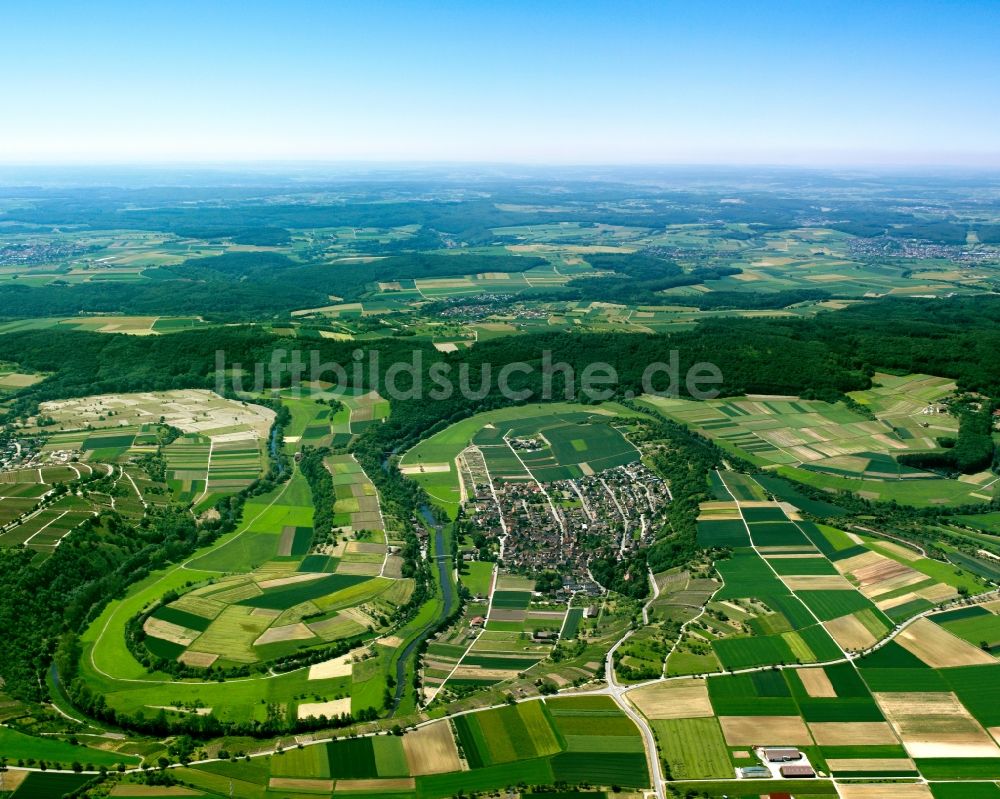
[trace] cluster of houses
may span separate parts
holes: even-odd
[[[536,574],[546,571],[558,571],[563,577],[562,594],[600,593],[600,588],[590,575],[588,564],[596,554],[624,557],[651,541],[655,531],[661,527],[670,494],[665,481],[639,462],[570,480],[542,483],[529,479],[491,481],[480,453],[472,447],[464,453],[464,476],[470,489],[466,512],[476,529],[496,544],[496,554],[502,567],[517,573]],[[510,442],[522,450],[532,446],[533,439],[519,439]]]
[[[858,237],[850,240],[849,247],[851,255],[861,260],[892,258],[925,259],[941,259],[965,265],[990,264],[996,263],[1000,256],[996,247],[980,245],[972,247],[956,244],[944,244],[915,239],[903,239],[891,237],[882,237],[866,238]]]
[[[0,443],[0,471],[21,468],[35,468],[43,463],[44,458],[40,451],[42,441],[30,438],[1,438]],[[69,461],[71,453],[66,453],[66,459],[53,458],[54,453],[46,459],[61,464]]]
[[[444,318],[459,318],[463,321],[472,321],[486,318],[496,313],[500,307],[504,306],[514,298],[513,294],[491,294],[478,295],[476,303],[469,303],[467,298],[462,296],[444,300],[451,305],[440,310],[439,315]]]
[[[96,251],[98,247],[71,242],[39,240],[20,243],[10,243],[0,246],[0,266],[32,266],[46,264]]]
[[[0,471],[19,469],[36,469],[42,466],[63,465],[80,460],[81,453],[77,450],[52,450],[44,452],[41,449],[43,443],[40,439],[23,438],[0,440]]]

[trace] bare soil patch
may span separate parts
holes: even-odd
[[[319,680],[350,676],[353,668],[353,662],[354,653],[349,653],[339,657],[312,665],[309,671],[308,680]]]
[[[212,653],[207,653],[186,651],[178,657],[178,661],[186,665],[203,668],[208,668],[218,659],[219,655]]]
[[[172,642],[187,647],[199,636],[199,632],[176,624],[152,617],[148,617],[144,624],[143,628],[147,635]]]

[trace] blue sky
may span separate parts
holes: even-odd
[[[521,2],[510,0],[451,2],[253,2],[37,2],[4,4],[0,21],[0,162],[270,160],[380,160],[608,163],[938,164],[1000,165],[1000,2],[821,2],[767,2],[703,0],[646,2]]]

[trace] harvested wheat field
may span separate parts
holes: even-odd
[[[338,793],[358,792],[391,791],[415,790],[415,782],[414,778],[388,778],[384,779],[364,779],[338,780],[336,784]]]
[[[675,719],[699,717],[708,717],[714,715],[710,700],[706,680],[677,680],[650,685],[630,692],[627,697],[648,719]]]
[[[324,716],[331,718],[337,717],[343,714],[350,714],[351,710],[351,701],[350,697],[338,699],[324,702],[303,703],[299,705],[297,711],[299,719]]]
[[[823,623],[826,629],[839,646],[845,649],[855,651],[865,649],[876,643],[877,639],[859,619],[852,615],[848,615]]]
[[[916,771],[916,767],[913,759],[903,758],[851,758],[847,759],[827,758],[827,764],[830,770],[834,772],[842,771],[880,773],[896,773]]]
[[[878,608],[884,612],[908,603],[913,601],[919,598],[916,593],[910,592],[901,595],[881,600],[873,600]]]
[[[178,661],[186,665],[202,668],[209,668],[220,656],[215,653],[205,653],[185,651],[178,657]]]
[[[840,783],[838,788],[841,799],[932,799],[932,794],[928,786],[917,783],[893,784],[873,784],[865,785],[846,783]]]
[[[953,586],[942,583],[938,583],[918,590],[917,595],[931,602],[936,603],[946,601],[958,596],[958,592]]]
[[[5,791],[9,791],[13,792],[17,790],[27,777],[30,772],[21,769],[11,768],[5,774],[5,781],[4,785]]]
[[[281,777],[271,777],[269,781],[268,787],[273,790],[281,790],[298,791],[311,793],[324,792],[332,793],[334,785],[334,781],[330,779],[316,779]]]
[[[747,717],[719,717],[727,745],[732,746],[772,746],[795,745],[803,746],[812,744],[812,739],[802,719],[798,716],[755,716]]]
[[[928,619],[922,618],[911,625],[897,636],[898,643],[933,668],[943,668],[972,665],[993,664],[997,662],[991,654],[957,637]]]
[[[340,677],[345,677],[351,675],[353,667],[354,651],[339,657],[312,665],[309,670],[308,681],[317,680],[330,679]]]
[[[821,668],[797,670],[797,673],[808,695],[814,698],[835,698],[837,695],[835,690],[825,671]]]
[[[905,693],[874,693],[875,699],[901,739],[909,755],[914,758],[961,757],[972,758],[1000,757],[1000,749],[952,692],[909,692]]]
[[[801,575],[797,576],[782,576],[782,580],[791,591],[810,590],[828,590],[832,591],[847,590],[854,590],[854,586],[844,577],[840,575]]]
[[[877,546],[883,550],[891,553],[906,560],[913,561],[919,560],[921,556],[919,553],[905,546],[892,542],[878,540],[879,541]]]
[[[834,567],[842,574],[854,574],[857,570],[866,568],[879,563],[888,559],[881,555],[872,551],[868,551],[852,557],[833,562]]]
[[[144,623],[143,628],[146,634],[153,637],[172,642],[181,646],[188,646],[200,635],[199,631],[189,629],[179,625],[150,616]]]
[[[889,744],[897,744],[898,740],[889,724],[885,722],[818,722],[809,724],[809,729],[817,744],[825,746],[872,745]]]
[[[301,640],[306,640],[315,637],[313,632],[304,624],[300,622],[296,624],[272,627],[267,630],[254,642],[254,646],[260,646],[271,643]]]
[[[463,679],[503,681],[516,675],[520,669],[509,669],[487,668],[476,665],[461,665],[454,671],[453,678],[459,680]]]
[[[287,557],[291,555],[292,547],[294,541],[296,530],[295,526],[285,526],[282,531],[278,546],[277,555],[280,557]]]
[[[362,576],[376,576],[380,574],[382,568],[381,563],[349,562],[342,561],[337,565],[336,574],[342,574]]]
[[[461,770],[462,766],[455,741],[448,721],[439,721],[403,735],[403,746],[410,773],[414,776],[419,776],[457,771]]]

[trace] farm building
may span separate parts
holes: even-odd
[[[748,766],[740,769],[740,773],[743,779],[769,779],[772,775],[768,768],[761,766]]]
[[[764,748],[764,755],[765,759],[770,762],[788,762],[802,759],[802,754],[799,750],[792,748]]]
[[[804,765],[785,765],[780,768],[781,776],[785,778],[814,778],[816,775],[814,771],[810,766]]]

